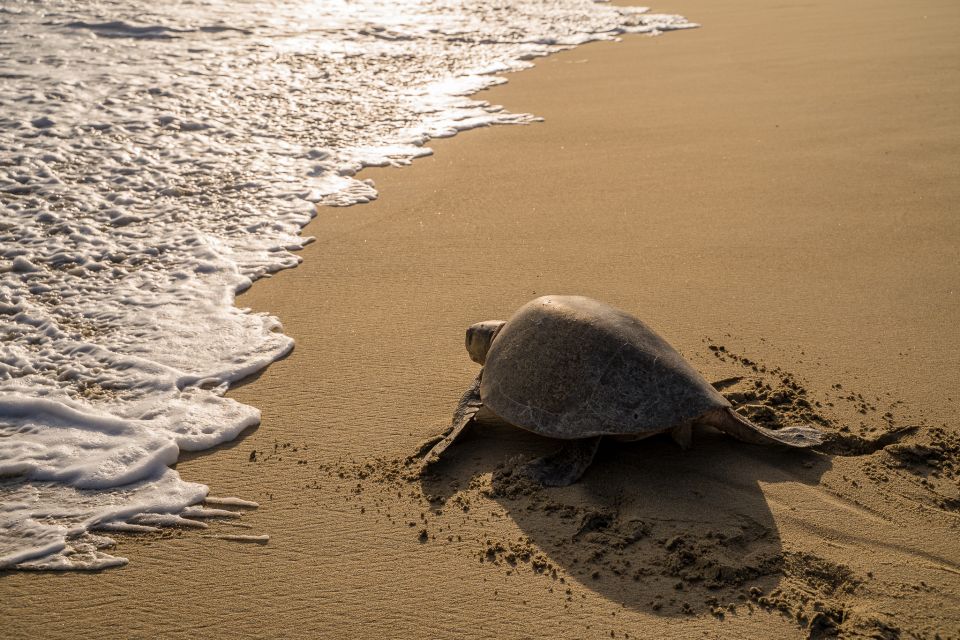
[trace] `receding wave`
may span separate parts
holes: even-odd
[[[400,166],[429,153],[426,141],[479,126],[526,123],[533,119],[465,96],[501,81],[495,74],[523,68],[539,55],[628,32],[652,33],[691,26],[681,18],[578,0],[517,0],[384,2],[369,0],[317,2],[105,2],[11,0],[3,7],[5,30],[0,69],[0,470],[0,568],[97,568],[121,564],[98,529],[130,531],[193,522],[185,508],[204,499],[207,487],[183,481],[170,467],[181,450],[201,450],[231,439],[260,420],[258,410],[223,396],[229,385],[267,365],[293,348],[276,318],[234,307],[234,295],[260,276],[298,264],[295,251],[309,240],[298,235],[320,205],[345,206],[375,199],[374,185],[354,176],[364,166]]]

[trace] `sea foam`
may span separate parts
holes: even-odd
[[[204,500],[208,487],[184,481],[170,467],[181,450],[202,450],[229,440],[259,421],[259,411],[223,396],[230,384],[266,366],[293,348],[276,318],[234,307],[235,294],[266,274],[298,264],[294,252],[310,239],[298,235],[320,205],[347,206],[376,198],[372,183],[354,177],[364,166],[400,166],[429,153],[425,141],[486,125],[527,123],[533,119],[466,96],[503,80],[495,75],[529,66],[531,59],[586,42],[695,26],[678,17],[578,0],[257,2],[33,1],[10,0],[0,7],[0,387],[0,567],[46,569],[101,568],[125,563],[108,552],[111,540],[92,531],[149,531],[158,526],[206,526],[194,518],[223,516],[226,509],[186,509]],[[253,507],[246,499],[221,499],[210,504]],[[232,536],[239,539],[265,543],[267,536]]]

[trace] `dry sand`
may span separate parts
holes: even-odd
[[[300,267],[255,285],[239,303],[277,314],[297,343],[294,353],[230,395],[263,410],[263,425],[227,446],[179,462],[183,477],[262,504],[234,526],[214,522],[206,532],[170,530],[159,538],[121,537],[117,549],[131,565],[98,574],[7,574],[0,581],[3,637],[572,637],[817,637],[835,632],[880,637],[960,637],[960,372],[960,37],[960,5],[952,0],[773,3],[760,1],[663,0],[654,9],[684,14],[704,28],[665,36],[589,45],[540,62],[484,97],[511,109],[543,115],[545,123],[473,132],[433,144],[436,155],[405,170],[370,170],[381,199],[370,205],[322,211],[305,233],[316,236]],[[592,295],[637,314],[661,332],[709,378],[744,377],[725,392],[768,406],[757,419],[816,420],[830,433],[875,438],[899,427],[919,427],[866,447],[840,440],[835,457],[775,451],[704,434],[687,453],[665,439],[606,447],[582,483],[566,489],[534,490],[510,475],[511,459],[550,451],[551,443],[486,420],[426,481],[408,480],[401,460],[447,422],[457,399],[477,371],[462,349],[463,329],[472,321],[505,316],[531,297],[548,292]],[[205,537],[270,534],[268,544]]]

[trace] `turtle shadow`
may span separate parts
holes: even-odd
[[[815,453],[742,444],[716,431],[696,432],[692,449],[683,452],[670,438],[657,436],[636,442],[605,441],[583,479],[568,487],[542,488],[516,472],[520,461],[551,452],[558,444],[485,416],[472,427],[474,431],[421,479],[422,489],[438,510],[469,506],[469,490],[489,473],[483,494],[498,503],[523,533],[518,539],[488,541],[483,561],[503,565],[506,570],[523,570],[522,564],[559,584],[553,585],[572,607],[582,591],[572,587],[571,581],[625,607],[670,616],[709,614],[719,617],[750,608],[760,595],[775,590],[784,576],[786,557],[773,516],[760,483],[797,482],[814,486],[831,466],[830,458]]]

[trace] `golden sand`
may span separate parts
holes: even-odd
[[[960,66],[960,4],[947,0],[777,3],[668,0],[654,7],[704,24],[698,30],[585,46],[538,62],[483,98],[546,118],[537,125],[480,130],[431,144],[436,154],[404,170],[368,170],[381,195],[375,204],[318,211],[302,266],[255,285],[238,303],[278,315],[298,344],[291,355],[230,395],[263,410],[262,426],[219,450],[184,457],[177,467],[185,478],[262,504],[242,517],[245,528],[215,523],[205,532],[168,530],[162,538],[122,537],[116,551],[132,560],[126,568],[95,574],[8,574],[0,582],[3,637],[292,637],[355,638],[804,637],[838,628],[844,633],[960,636],[960,390]],[[594,296],[638,315],[676,346],[709,379],[744,377],[733,389],[786,414],[821,418],[827,431],[874,437],[898,427],[920,427],[901,442],[863,455],[817,456],[742,445],[718,435],[701,437],[687,453],[659,439],[605,448],[581,484],[539,492],[509,478],[509,459],[549,452],[553,444],[502,425],[484,422],[426,482],[408,481],[401,460],[444,425],[477,369],[463,350],[463,329],[474,321],[507,316],[526,300],[546,292]],[[255,545],[222,538],[266,535]]]

